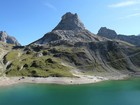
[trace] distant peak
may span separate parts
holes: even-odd
[[[20,46],[20,44],[16,39],[15,37],[11,36],[8,35],[6,31],[0,31],[0,41],[6,43],[10,44],[14,44],[18,46]]]
[[[80,20],[77,14],[76,13],[74,14],[70,12],[67,12],[66,14],[62,16],[62,20],[60,22],[54,29],[55,30],[75,30],[79,31],[80,30],[84,30],[85,29],[84,25]]]
[[[101,27],[97,34],[97,35],[109,38],[109,39],[113,39],[117,37],[117,33],[113,30],[105,27]]]

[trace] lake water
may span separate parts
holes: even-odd
[[[140,105],[140,79],[131,79],[131,80],[111,81],[107,81],[94,84],[78,85],[59,85],[39,84],[22,84],[13,86],[5,87],[1,87],[0,90],[0,105]]]

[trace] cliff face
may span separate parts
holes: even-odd
[[[111,39],[113,39],[117,38],[117,34],[114,30],[108,29],[105,27],[101,27],[97,34],[97,35]]]
[[[20,44],[16,39],[15,37],[11,36],[10,36],[4,31],[0,31],[0,41],[5,43],[12,44],[17,45],[15,46],[20,46]]]
[[[62,20],[60,22],[53,30],[71,30],[76,31],[85,30],[84,24],[81,22],[77,14],[73,14],[69,12],[67,13],[66,14],[62,16]]]
[[[133,44],[137,46],[140,46],[140,36],[139,35],[135,36],[137,35],[131,35],[127,36],[129,35],[124,35],[118,34],[113,30],[109,29],[105,27],[101,27],[97,34],[99,36],[105,37],[111,39],[116,39],[128,42],[129,43]]]
[[[119,41],[111,40],[117,37],[118,36],[115,31],[104,28],[99,31],[100,36],[92,34],[90,31],[86,30],[83,24],[80,20],[77,14],[67,13],[62,17],[62,19],[58,25],[50,32],[44,35],[43,37],[27,46],[26,46],[20,50],[21,49],[15,49],[10,52],[5,56],[4,57],[4,63],[6,66],[6,74],[9,75],[15,75],[19,76],[23,75],[28,76],[37,76],[41,77],[54,76],[60,77],[65,76],[69,77],[73,76],[71,70],[78,70],[84,73],[103,74],[113,74],[118,75],[123,74],[136,73],[140,71],[140,66],[139,62],[140,58],[140,48],[135,46],[131,46],[130,44]],[[107,38],[101,37],[104,35],[108,35],[108,37]]]

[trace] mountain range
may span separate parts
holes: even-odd
[[[105,27],[101,27],[97,34],[97,35],[108,38],[114,40],[115,39],[116,40],[120,40],[125,41],[134,45],[139,46],[140,46],[140,35],[126,35],[118,34],[113,30],[109,29]]]
[[[107,27],[102,27],[99,31],[97,35],[94,34],[87,30],[77,14],[75,14],[68,12],[62,16],[62,18],[58,25],[50,32],[45,34],[43,37],[37,40],[26,46],[20,46],[14,47],[5,54],[2,59],[3,67],[4,70],[1,72],[9,76],[21,76],[46,77],[50,76],[57,77],[74,77],[73,71],[76,71],[87,74],[102,75],[117,75],[130,74],[128,75],[134,74],[138,74],[140,70],[140,51],[138,38],[136,38],[140,36],[130,36],[118,35],[115,31],[105,28]]]

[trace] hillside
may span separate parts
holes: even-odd
[[[0,77],[5,71],[5,66],[3,62],[4,59],[3,58],[10,50],[11,52],[11,50],[13,46],[12,44],[8,44],[3,42],[0,42]]]
[[[12,50],[13,46],[20,46],[20,44],[16,39],[15,37],[11,36],[10,36],[4,31],[0,31],[0,76],[4,74],[2,73],[4,73],[6,69],[5,66],[6,66],[3,61],[5,60],[3,59],[6,54],[10,51]]]
[[[3,63],[7,66],[5,72],[7,76],[19,76],[40,77],[75,77],[74,72],[79,72],[90,75],[112,75],[134,74],[140,71],[140,63],[139,65],[140,57],[140,48],[123,41],[116,41],[99,36],[96,35],[92,33],[85,28],[83,23],[80,20],[77,14],[73,14],[69,12],[62,16],[62,20],[60,22],[51,32],[47,33],[41,38],[38,40],[33,42],[27,46],[23,47],[24,48],[18,47],[14,48],[14,49],[6,54],[3,59],[4,59]]]

